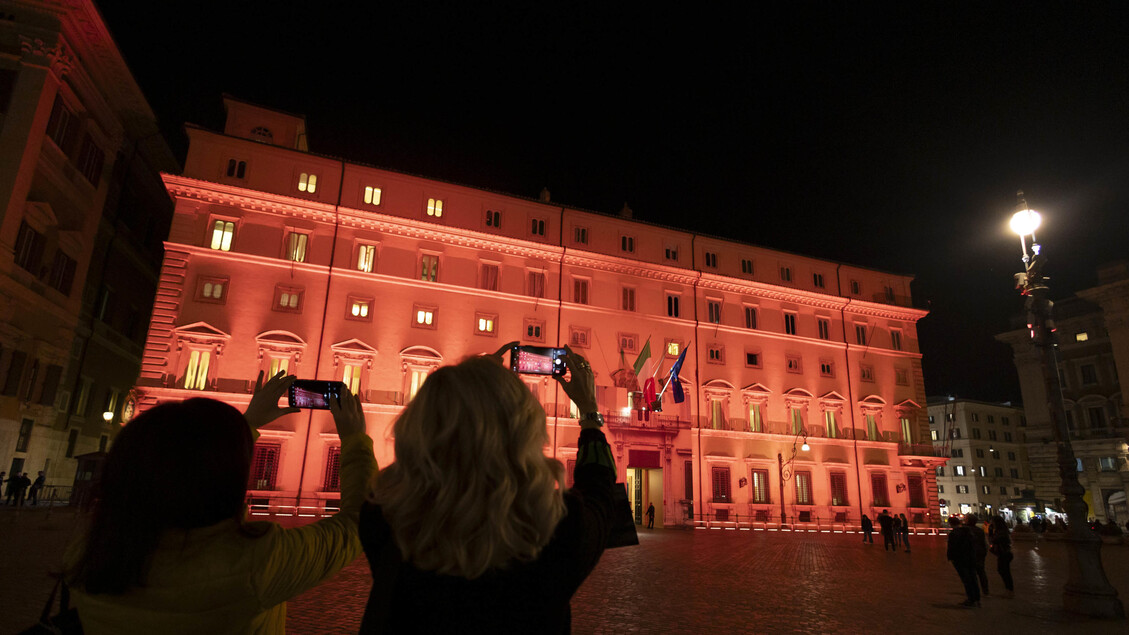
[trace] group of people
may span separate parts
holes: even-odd
[[[908,520],[905,514],[890,514],[887,510],[883,510],[877,518],[884,543],[884,550],[896,552],[902,546],[907,553],[911,552],[909,540],[910,529]],[[864,544],[873,544],[873,538],[874,524],[865,513],[861,518],[861,527]]]
[[[38,497],[46,482],[45,472],[40,471],[35,481],[31,481],[26,472],[20,473],[14,472],[6,480],[7,472],[0,472],[0,483],[6,483],[5,496],[5,505],[23,506],[26,497],[28,504],[33,505],[38,504]]]
[[[1014,557],[1011,546],[1010,528],[1001,516],[994,516],[990,522],[987,535],[978,525],[980,520],[976,514],[966,514],[963,520],[951,515],[948,521],[951,528],[947,545],[947,559],[952,562],[965,589],[966,599],[961,606],[980,607],[981,596],[990,596],[985,566],[987,554],[991,553],[997,558],[997,571],[1004,582],[1005,592],[1004,597],[1010,598],[1014,596],[1014,588],[1010,565]]]
[[[601,428],[591,367],[583,357],[566,349],[567,376],[555,378],[581,413],[572,489],[565,489],[564,465],[542,453],[548,439],[544,410],[524,383],[500,362],[506,344],[496,355],[471,358],[433,372],[393,424],[395,462],[378,470],[359,400],[346,390],[329,404],[340,441],[340,512],[297,529],[245,520],[245,500],[254,442],[261,427],[298,409],[277,405],[295,378],[281,372],[264,383],[262,373],[245,413],[219,401],[201,398],[159,404],[135,418],[119,434],[107,457],[100,494],[89,525],[66,552],[64,574],[85,633],[284,633],[285,601],[324,581],[364,551],[374,580],[363,616],[362,632],[569,632],[571,596],[595,566],[608,541],[613,517],[614,458]]]

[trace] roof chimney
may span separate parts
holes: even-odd
[[[550,202],[550,192],[547,187],[543,187],[540,193],[539,197],[539,201],[547,203]]]
[[[629,219],[633,218],[633,210],[629,207],[627,203],[625,202],[622,208],[619,213],[619,216]]]

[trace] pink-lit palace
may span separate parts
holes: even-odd
[[[342,380],[361,397],[380,464],[393,461],[392,422],[432,369],[516,340],[533,345],[574,347],[592,362],[608,435],[637,517],[653,502],[660,526],[780,527],[782,513],[789,527],[840,530],[887,509],[928,527],[939,519],[934,469],[946,459],[933,456],[915,323],[926,314],[910,305],[910,278],[632,220],[629,209],[612,216],[554,204],[546,190],[539,199],[516,197],[308,153],[304,118],[227,98],[224,133],[189,126],[190,149],[183,175],[164,175],[175,209],[134,403],[142,410],[161,400],[207,396],[245,407],[257,372],[285,369],[301,378]],[[250,485],[253,508],[313,514],[336,501],[338,442],[329,412],[304,410],[269,425],[257,443]],[[568,399],[550,378],[522,376],[548,413],[549,454],[570,465],[579,430]],[[648,342],[653,355],[640,374],[664,379],[681,351],[688,351],[680,377],[686,400],[676,404],[668,389],[660,412],[646,412],[624,375]]]

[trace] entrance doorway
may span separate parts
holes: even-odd
[[[629,500],[635,522],[639,525],[645,525],[646,519],[644,513],[649,505],[653,504],[655,508],[655,527],[662,527],[664,523],[663,477],[661,468],[629,468],[627,470],[627,488]]]

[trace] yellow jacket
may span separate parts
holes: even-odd
[[[281,634],[285,632],[286,600],[311,588],[333,575],[362,552],[357,532],[359,513],[368,483],[376,468],[371,439],[363,433],[341,439],[341,512],[303,527],[285,529],[273,522],[242,522],[232,519],[202,529],[168,531],[153,556],[145,587],[135,588],[122,595],[88,594],[73,588],[72,597],[86,633],[193,634]],[[81,539],[68,550],[67,563],[73,563],[81,552]]]

